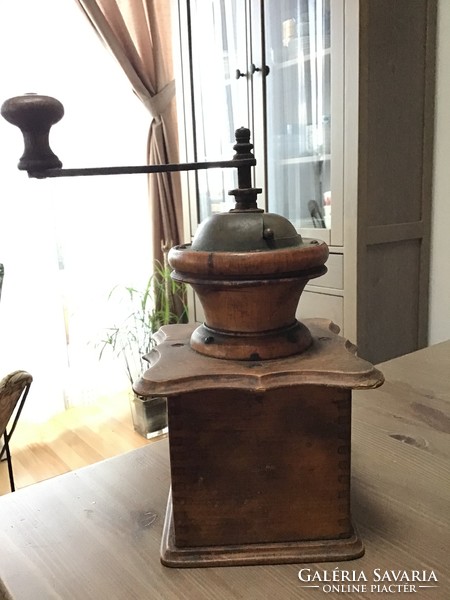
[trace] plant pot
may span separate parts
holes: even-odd
[[[147,439],[151,439],[164,434],[168,432],[167,419],[167,401],[165,397],[145,397],[132,393],[130,400],[130,405],[134,430]]]

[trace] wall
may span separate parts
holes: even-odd
[[[432,244],[431,255],[430,308],[429,331],[429,345],[450,339],[450,181],[450,34],[450,2],[446,0],[439,0],[438,7],[436,104],[435,109],[435,145],[433,187]]]

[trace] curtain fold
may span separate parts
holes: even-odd
[[[177,120],[175,98],[175,85],[173,73],[171,19],[170,1],[164,0],[76,0],[104,43],[111,51],[127,76],[136,94],[148,110],[151,117],[147,148],[148,164],[179,163],[178,151]],[[149,197],[153,231],[153,258],[164,263],[164,248],[183,242],[182,210],[180,178],[178,173],[149,174]]]

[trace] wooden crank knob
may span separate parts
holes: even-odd
[[[18,163],[18,169],[30,172],[37,172],[62,167],[62,163],[49,146],[49,134],[51,126],[59,121],[64,113],[64,107],[57,99],[47,96],[31,94],[9,98],[2,104],[1,113],[6,120],[21,129],[24,140],[24,152]]]

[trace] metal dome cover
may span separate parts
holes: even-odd
[[[238,252],[269,251],[302,246],[303,240],[288,219],[279,215],[256,210],[257,211],[231,211],[227,213],[214,214],[202,222],[197,231],[191,246],[191,250],[214,252]]]

